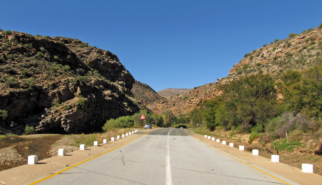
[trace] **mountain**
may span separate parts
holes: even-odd
[[[184,88],[177,88],[179,89],[173,88],[169,88],[156,92],[163,97],[164,97],[168,99],[172,96],[176,96],[181,94],[186,93],[190,91],[190,89]]]
[[[37,132],[72,133],[86,133],[101,130],[102,126],[108,119],[126,115],[132,115],[140,110],[132,93],[131,90],[135,81],[132,75],[119,61],[116,55],[109,51],[90,46],[80,40],[62,37],[36,36],[21,32],[4,31],[0,30],[0,118],[0,130],[11,130],[12,132],[19,133],[23,132],[26,125],[33,126]]]
[[[158,101],[165,99],[165,98],[161,96],[153,89],[148,85],[144,83],[138,82],[140,81],[135,80],[135,82],[131,91],[136,99],[139,100],[139,104],[147,105],[148,104],[153,102]]]
[[[199,106],[202,101],[206,99],[212,99],[223,93],[219,90],[218,85],[222,85],[233,80],[238,79],[243,76],[257,73],[270,74],[278,81],[281,75],[288,70],[304,70],[321,63],[322,61],[321,53],[322,49],[322,26],[305,30],[300,34],[291,33],[288,38],[281,40],[276,39],[275,41],[268,45],[266,45],[245,55],[243,59],[234,65],[230,71],[228,76],[213,83],[197,87],[186,93],[174,96],[168,99],[152,103],[146,106],[156,113],[160,114],[167,110],[171,110],[176,115],[189,113],[190,111]],[[283,95],[279,92],[278,99],[283,99]]]

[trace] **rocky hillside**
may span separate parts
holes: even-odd
[[[140,81],[135,80],[135,82],[131,91],[136,99],[137,99],[139,104],[147,105],[148,104],[157,101],[163,100],[164,98],[162,97],[154,90],[148,85],[144,83],[138,82]]]
[[[291,33],[287,39],[281,40],[276,39],[275,41],[268,45],[266,45],[245,55],[243,59],[240,62],[236,63],[230,71],[228,76],[216,82],[195,88],[188,92],[178,96],[174,96],[167,100],[163,100],[149,104],[148,107],[149,108],[156,113],[161,113],[167,110],[172,110],[175,115],[184,114],[188,113],[195,108],[198,107],[201,102],[206,99],[212,99],[221,94],[221,92],[218,87],[219,84],[224,84],[232,80],[237,79],[242,76],[260,72],[265,74],[268,73],[273,75],[276,79],[278,81],[281,74],[288,70],[303,70],[322,62],[321,54],[322,48],[322,25],[317,28],[312,28],[308,30],[304,30],[301,34],[297,34]],[[278,98],[283,99],[283,96],[279,93]]]
[[[156,92],[163,97],[167,98],[167,99],[171,97],[172,96],[176,96],[181,94],[186,93],[190,91],[190,89],[184,88],[177,88],[179,89],[173,88],[169,88]]]
[[[116,55],[108,51],[93,47],[79,40],[61,37],[35,36],[26,33],[18,32],[5,31],[0,30],[0,118],[0,131],[8,130],[18,133],[23,132],[26,125],[34,127],[36,132],[73,133],[91,132],[100,130],[107,119],[131,114],[140,111],[131,92],[135,80],[132,76],[119,61]]]

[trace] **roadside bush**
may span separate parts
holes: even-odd
[[[251,135],[249,137],[248,143],[250,144],[256,139],[259,137],[259,133],[256,131],[252,132],[251,131]]]
[[[25,129],[25,133],[28,134],[33,134],[34,132],[35,131],[33,126],[30,126],[26,125]]]
[[[275,149],[275,147],[278,151],[282,151],[287,150],[289,152],[293,152],[295,147],[300,146],[301,146],[301,143],[297,141],[295,141],[287,142],[287,141],[286,137],[285,139],[273,142],[272,141],[271,148],[271,149]]]
[[[53,108],[54,107],[58,107],[60,104],[60,102],[58,98],[55,98],[52,103]]]
[[[64,105],[63,108],[63,110],[69,110],[71,107],[68,105]]]

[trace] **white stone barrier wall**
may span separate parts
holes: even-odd
[[[94,141],[94,146],[98,146],[98,141]]]
[[[126,133],[125,136],[128,136],[128,133]]]
[[[32,155],[28,156],[28,163],[29,165],[33,165],[38,163],[38,156],[36,155]]]
[[[215,141],[215,137],[212,137],[212,140]]]
[[[115,138],[113,137],[111,137],[111,141],[114,141]]]
[[[222,144],[226,145],[226,141],[222,141]]]
[[[85,150],[86,149],[86,145],[84,144],[80,144],[80,150]]]
[[[124,136],[126,135],[122,134],[122,138],[126,137]]]
[[[240,145],[239,148],[239,150],[244,151],[244,146]]]
[[[117,135],[117,140],[120,139],[120,135]]]
[[[131,135],[131,132],[129,132],[129,135]]]
[[[259,155],[259,150],[255,149],[253,149],[252,152],[253,155]]]
[[[216,142],[220,142],[220,139],[216,139]]]
[[[208,139],[211,139],[211,136],[208,136]]]
[[[279,155],[271,155],[271,161],[274,162],[279,162]]]
[[[103,143],[106,144],[107,143],[107,139],[103,139]]]
[[[205,138],[207,138],[207,135],[204,135]]]
[[[311,164],[303,163],[302,166],[302,172],[307,173],[313,173],[314,172],[313,169],[313,165]]]
[[[58,149],[58,156],[65,156],[66,154],[66,150],[64,149]]]
[[[229,143],[230,148],[231,147],[234,147],[234,143]]]

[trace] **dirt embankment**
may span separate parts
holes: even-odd
[[[239,144],[245,146],[245,151],[251,152],[253,148],[259,150],[259,155],[270,159],[272,155],[278,154],[280,157],[280,162],[284,163],[297,168],[301,168],[302,163],[308,163],[314,165],[314,173],[322,175],[322,152],[318,152],[322,149],[322,137],[317,138],[313,135],[309,133],[302,133],[302,134],[298,142],[301,144],[285,147],[285,150],[279,150],[275,147],[274,143],[278,143],[278,142],[282,145],[284,138],[272,140],[267,139],[268,135],[263,135],[253,141],[250,145],[249,141],[248,143],[250,134],[237,134],[230,131],[221,131],[206,132],[196,129],[193,130],[193,131],[200,134],[205,135],[205,134],[213,136],[216,138],[227,141],[227,146],[230,143],[234,143],[234,147],[239,148]]]

